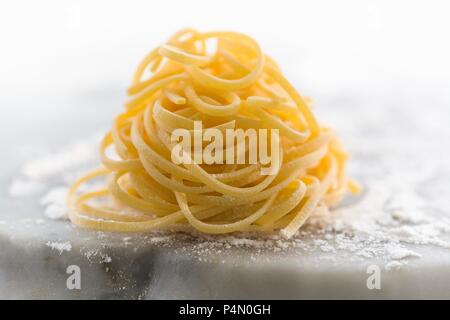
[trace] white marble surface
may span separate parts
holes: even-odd
[[[66,220],[50,220],[44,214],[44,207],[39,205],[40,198],[51,186],[66,185],[67,174],[72,175],[79,169],[73,168],[61,174],[57,172],[37,179],[45,186],[29,195],[14,197],[2,194],[0,234],[0,296],[6,298],[278,298],[449,298],[450,266],[450,223],[448,182],[450,178],[448,128],[440,121],[450,116],[444,100],[429,110],[419,103],[390,96],[376,96],[359,98],[343,96],[323,97],[315,108],[320,117],[336,126],[351,154],[350,173],[363,184],[365,191],[360,197],[350,198],[328,218],[314,217],[293,242],[269,238],[266,243],[259,236],[248,244],[240,242],[240,238],[198,238],[181,234],[168,236],[159,234],[137,235],[110,234],[76,229]],[[70,147],[82,123],[86,136],[100,128],[96,124],[85,122],[83,108],[108,105],[107,101],[116,99],[112,93],[95,99],[88,95],[85,104],[81,103],[76,117],[61,113],[58,120],[68,119],[64,129],[52,137],[54,147],[44,146],[54,151]],[[2,173],[3,187],[8,188],[16,177],[24,177],[23,164],[30,161],[30,153],[20,152],[37,145],[12,145],[9,170]],[[80,266],[83,275],[82,290],[67,290],[65,269],[72,264]],[[381,290],[369,290],[366,285],[369,265],[377,265],[381,271]],[[81,167],[93,166],[96,160],[93,144],[92,158]],[[70,251],[57,249],[63,244],[70,244]],[[38,124],[46,127],[50,122]]]

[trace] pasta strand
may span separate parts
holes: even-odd
[[[147,232],[153,230],[176,228],[194,228],[204,233],[218,234],[252,230],[278,230],[287,238],[292,237],[313,212],[339,203],[347,191],[358,192],[359,186],[345,175],[347,156],[334,131],[319,124],[306,101],[283,75],[275,61],[263,53],[258,43],[249,36],[235,32],[213,32],[201,33],[191,29],[183,29],[172,36],[166,43],[151,51],[138,66],[128,91],[129,99],[123,112],[117,116],[110,132],[106,134],[100,145],[100,159],[104,167],[87,174],[76,181],[69,190],[68,197],[69,217],[74,224],[87,228],[119,232]],[[243,144],[234,139],[213,149],[217,163],[204,163],[196,159],[218,143],[217,139],[201,140],[200,147],[195,142],[197,136],[206,132],[218,132],[226,135],[230,132],[247,132]],[[251,163],[252,139],[251,133],[266,129],[279,135],[255,135],[253,141],[258,147],[257,162]],[[177,129],[190,134],[186,144],[176,154],[177,142],[172,139]],[[105,188],[81,192],[82,185],[98,179],[105,179]],[[263,161],[262,142],[270,146],[270,167]],[[207,53],[206,42],[212,39],[218,40],[215,53]],[[230,150],[234,152],[230,157],[235,163],[226,162]],[[109,154],[115,150],[115,157]]]

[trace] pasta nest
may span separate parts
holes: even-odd
[[[319,125],[311,110],[310,100],[301,96],[284,76],[276,62],[262,51],[258,43],[249,36],[235,32],[198,32],[192,29],[184,29],[175,34],[164,44],[151,51],[138,66],[128,91],[129,99],[125,105],[125,110],[115,118],[111,131],[104,136],[100,146],[101,168],[87,174],[76,181],[70,189],[68,196],[69,216],[74,224],[91,229],[125,232],[142,232],[160,229],[194,228],[204,233],[219,234],[241,231],[279,231],[288,238],[294,235],[313,212],[326,210],[340,201],[347,190],[355,192],[359,189],[345,174],[347,156],[332,129]],[[276,130],[279,134],[278,142],[279,154],[271,154],[275,169],[269,176],[261,173],[262,163],[174,163],[172,154],[174,143],[170,136],[177,128],[193,132],[199,120],[203,129],[213,128],[222,131],[230,129]],[[80,193],[80,185],[96,179],[106,180],[105,187]]]

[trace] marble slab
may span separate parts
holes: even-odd
[[[112,118],[113,113],[106,102],[93,101],[91,96],[85,108],[102,105],[94,114],[104,116],[83,118],[83,112],[54,114],[54,118],[65,119],[67,128],[79,126],[77,130],[61,130],[62,126],[46,131],[39,131],[39,125],[49,128],[53,121],[28,127],[22,136],[34,137],[12,145],[11,153],[0,173],[0,184],[3,190],[0,199],[0,298],[75,299],[298,299],[325,298],[333,299],[372,298],[450,298],[449,194],[450,164],[450,143],[445,137],[450,130],[439,121],[450,116],[445,103],[425,113],[421,104],[411,105],[407,99],[329,97],[320,99],[315,110],[324,121],[333,125],[352,155],[350,162],[350,174],[363,184],[365,191],[359,198],[349,199],[343,206],[332,211],[329,218],[316,217],[290,242],[276,236],[234,235],[230,237],[200,237],[191,233],[115,234],[78,229],[65,220],[50,220],[45,214],[46,207],[39,204],[47,189],[66,184],[65,172],[36,178],[42,185],[37,191],[22,197],[11,196],[11,184],[18,178],[29,179],[23,171],[25,162],[34,160],[33,146],[42,149],[38,142],[54,151],[69,145],[74,141],[102,130],[108,123],[98,120]],[[79,266],[81,288],[69,290],[67,267]],[[5,123],[2,134],[3,140],[14,125]],[[95,164],[97,152],[93,149],[92,156],[87,167]],[[379,285],[370,277],[379,274]],[[73,174],[81,168],[71,168]]]

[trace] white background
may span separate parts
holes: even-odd
[[[367,100],[378,99],[384,96],[396,96],[413,101],[417,97],[429,102],[428,108],[448,100],[450,79],[450,1],[361,1],[233,0],[211,1],[200,0],[178,1],[171,0],[149,1],[45,1],[2,1],[0,6],[0,104],[3,125],[19,127],[29,125],[39,129],[32,135],[25,133],[16,135],[16,139],[56,139],[62,129],[71,131],[74,127],[58,121],[62,112],[81,121],[83,110],[103,112],[108,116],[97,124],[104,126],[110,123],[113,115],[121,109],[126,88],[139,61],[148,51],[164,41],[179,28],[192,27],[202,30],[227,29],[248,33],[261,43],[264,50],[278,61],[287,75],[303,94],[320,99],[360,96]],[[49,121],[53,126],[35,126],[41,121]]]

